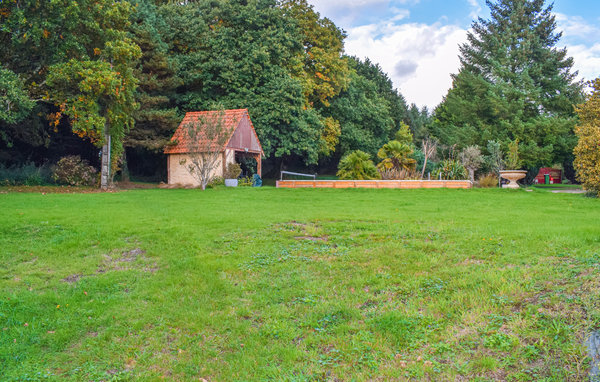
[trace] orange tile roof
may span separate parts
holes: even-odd
[[[179,126],[171,139],[171,144],[167,145],[164,151],[165,154],[181,154],[189,152],[188,135],[185,130],[186,126],[190,123],[207,121],[208,120],[222,118],[224,126],[227,131],[228,136],[224,143],[221,147],[217,147],[216,142],[211,143],[206,141],[206,138],[200,138],[201,140],[197,147],[202,147],[204,148],[212,146],[211,148],[222,152],[231,138],[243,117],[248,114],[248,109],[233,109],[235,110],[213,111],[188,112]]]

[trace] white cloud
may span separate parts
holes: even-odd
[[[579,71],[579,77],[585,80],[591,80],[600,77],[600,42],[590,47],[583,45],[574,45],[567,48],[569,55],[574,58],[574,69]]]
[[[332,18],[338,25],[346,26],[348,36],[345,45],[347,54],[357,56],[363,59],[368,57],[372,62],[379,63],[405,97],[409,103],[415,103],[420,106],[436,107],[442,100],[452,83],[451,75],[459,70],[459,45],[466,42],[467,31],[465,27],[447,24],[446,18],[441,16],[435,24],[413,23],[400,24],[410,17],[410,10],[398,7],[419,3],[420,0],[309,0],[322,15]],[[591,24],[581,17],[556,14],[559,29],[564,31],[563,39],[559,42],[559,46],[567,46],[569,55],[575,59],[574,69],[579,71],[580,77],[589,80],[600,76],[600,42],[593,45],[589,43],[598,41],[600,26]],[[358,26],[355,21],[363,15],[374,13],[386,16],[380,21]],[[470,6],[472,19],[482,15],[484,0],[465,0]]]
[[[556,18],[558,26],[558,30],[562,30],[565,38],[570,40],[583,38],[586,39],[596,39],[600,32],[600,27],[590,24],[580,16],[570,16],[559,13],[556,13]]]
[[[580,16],[568,16],[557,12],[556,17],[559,31],[563,30],[563,40],[567,45],[568,54],[574,58],[574,69],[579,71],[579,77],[586,80],[591,80],[600,76],[600,43],[596,43],[592,45],[585,43],[598,41],[597,35],[600,35],[600,26],[591,24]]]
[[[458,59],[459,45],[466,40],[466,30],[450,25],[435,24],[431,25],[414,23],[398,25],[390,22],[367,25],[349,29],[346,44],[346,50],[348,54],[364,58],[368,57],[374,62],[379,63],[409,102],[427,106],[433,108],[438,104],[451,86],[451,81],[450,73],[457,72],[460,64]]]
[[[482,11],[482,8],[478,0],[467,0],[472,9],[470,13],[470,17],[473,19],[477,19],[480,15]]]

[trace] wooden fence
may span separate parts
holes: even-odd
[[[406,189],[431,188],[455,188],[465,189],[472,188],[473,184],[470,180],[279,180],[276,184],[276,188],[383,188]]]

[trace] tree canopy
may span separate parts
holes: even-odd
[[[491,12],[489,20],[479,18],[473,25],[466,44],[461,46],[461,67],[457,75],[453,75],[453,85],[442,103],[436,110],[432,131],[442,142],[460,147],[475,145],[485,147],[487,140],[499,140],[506,145],[508,141],[519,139],[524,161],[528,166],[547,165],[567,160],[576,141],[572,131],[575,121],[573,106],[581,97],[581,84],[575,81],[576,73],[572,72],[573,59],[567,56],[567,51],[556,47],[562,35],[556,32],[556,21],[552,11],[552,5],[546,7],[543,0],[487,0]]]

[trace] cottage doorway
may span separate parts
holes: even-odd
[[[235,156],[235,160],[240,166],[242,170],[241,177],[252,177],[255,173],[261,175],[259,169],[259,161],[260,159],[259,154],[240,151],[236,151]]]

